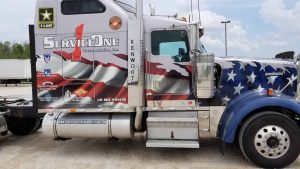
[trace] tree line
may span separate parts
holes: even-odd
[[[1,42],[0,40],[0,59],[29,59],[30,57],[30,47],[28,43],[27,42],[20,44],[22,43],[8,42],[10,41]]]

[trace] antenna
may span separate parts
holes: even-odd
[[[199,0],[197,0],[198,5],[198,9],[199,19],[198,17],[200,25],[201,25],[201,17],[200,4]]]
[[[186,3],[187,7],[186,5],[187,12],[189,9],[190,7],[189,2],[190,1],[186,0]],[[190,20],[190,13],[188,11],[188,16],[189,22]]]
[[[191,18],[190,23],[192,19],[192,22],[194,20],[193,11],[193,0],[191,0]]]
[[[151,16],[155,16],[155,6],[151,3],[149,4],[150,8],[150,14]]]

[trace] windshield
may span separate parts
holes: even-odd
[[[132,6],[126,3],[116,0],[115,1],[115,3],[125,10],[126,11],[132,13],[136,14],[134,13],[136,13],[136,9]]]

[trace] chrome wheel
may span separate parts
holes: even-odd
[[[268,158],[273,159],[281,157],[285,155],[289,149],[290,145],[290,138],[287,132],[282,128],[278,126],[273,125],[269,125],[269,126],[262,127],[256,134],[255,136],[254,143],[256,149],[261,156]]]
[[[256,164],[262,168],[283,168],[291,164],[298,158],[300,151],[299,146],[300,148],[300,132],[299,127],[294,120],[283,114],[277,112],[269,111],[265,111],[253,115],[246,120],[243,124],[240,130],[239,141],[241,150],[247,159]]]

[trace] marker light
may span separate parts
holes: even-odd
[[[76,113],[77,111],[77,109],[69,109],[69,112],[72,113]]]
[[[115,16],[111,18],[109,22],[109,24],[111,28],[111,29],[116,30],[120,29],[122,26],[122,19],[120,17],[116,16]]]
[[[187,18],[183,16],[184,17],[180,17],[180,21],[182,21],[187,22]]]
[[[274,89],[270,88],[268,89],[267,90],[267,95],[269,96],[273,96],[273,90]]]

